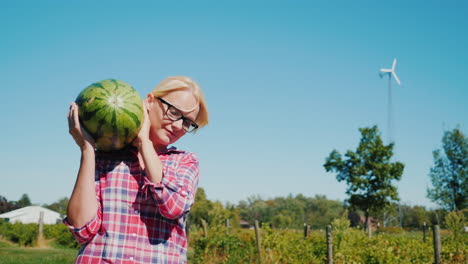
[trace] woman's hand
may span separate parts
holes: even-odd
[[[150,123],[148,113],[148,107],[146,99],[143,103],[144,120],[141,128],[137,136],[132,143],[133,145],[139,149],[140,149],[145,142],[150,142],[149,136],[150,130]]]
[[[68,118],[69,132],[72,136],[76,143],[82,151],[88,149],[94,151],[95,145],[95,141],[92,137],[79,122],[78,105],[74,102],[70,104],[70,109],[68,114]]]

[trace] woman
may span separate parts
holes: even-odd
[[[180,76],[166,78],[148,94],[145,101],[145,119],[141,130],[133,143],[133,147],[119,152],[107,153],[95,151],[95,143],[93,139],[79,123],[78,108],[75,102],[71,104],[68,119],[70,133],[81,150],[81,160],[76,182],[68,205],[67,216],[64,221],[74,236],[82,245],[75,263],[186,263],[187,241],[185,230],[186,217],[194,200],[198,182],[198,159],[194,154],[168,146],[174,143],[184,135],[206,125],[208,121],[208,112],[201,88],[189,78]]]

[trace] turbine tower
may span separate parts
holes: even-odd
[[[393,61],[392,68],[390,69],[380,69],[380,75],[381,79],[384,75],[388,75],[388,117],[387,122],[388,136],[387,134],[388,139],[388,143],[390,143],[394,140],[393,137],[393,131],[392,102],[391,80],[393,76],[397,84],[399,85],[401,84],[399,79],[397,75],[396,74],[395,69],[397,61],[395,57]]]

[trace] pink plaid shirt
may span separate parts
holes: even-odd
[[[141,168],[135,152],[128,152],[109,155],[97,153],[95,182],[96,190],[96,196],[99,206],[96,217],[82,227],[73,227],[65,217],[64,222],[74,236],[82,245],[75,263],[163,263],[172,264],[187,263],[187,239],[185,229],[185,222],[188,211],[193,203],[198,183],[198,159],[194,154],[171,148],[166,152],[157,154],[163,164],[163,177],[161,183],[155,184],[149,181],[145,173]]]

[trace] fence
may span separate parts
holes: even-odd
[[[432,229],[434,254],[434,264],[442,264],[441,255],[441,247],[440,230],[439,225],[433,225]],[[334,264],[333,257],[334,257],[333,250],[333,242],[332,227],[330,224],[326,229],[325,236],[326,234],[326,248],[327,252],[326,257],[326,264]],[[258,220],[255,220],[254,226],[256,247],[257,255],[257,263],[262,263],[262,238],[260,225]],[[307,239],[310,234],[310,226],[304,223],[304,228],[303,233],[304,239]],[[422,242],[426,244],[427,238],[427,226],[424,222],[423,229]],[[206,221],[202,221],[203,225],[204,235],[208,237],[208,225]],[[229,221],[230,220],[226,220],[226,227],[230,229]]]

